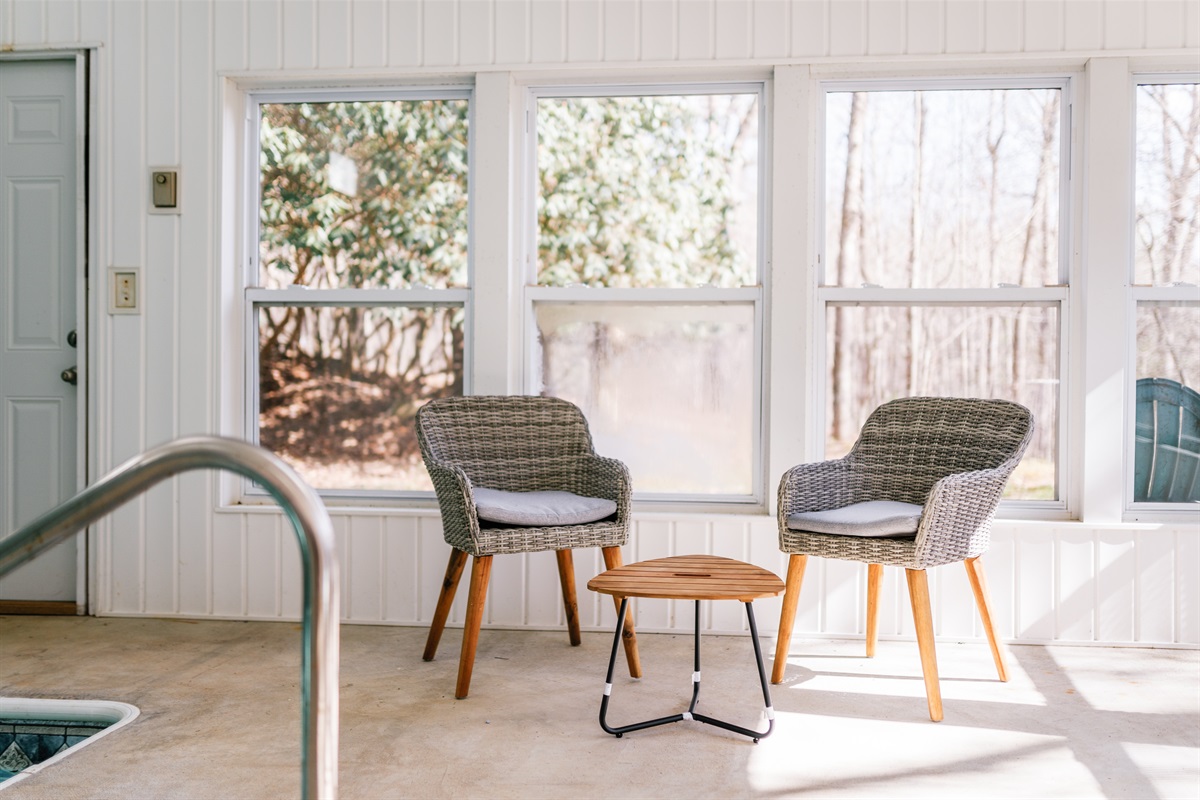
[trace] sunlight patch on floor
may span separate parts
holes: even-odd
[[[1022,796],[1030,786],[1026,779],[1032,770],[1038,774],[1039,797],[1076,797],[1101,793],[1091,773],[1081,765],[1064,768],[1064,737],[999,730],[980,730],[924,720],[865,722],[861,717],[843,718],[797,713],[777,714],[775,734],[758,745],[747,765],[749,784],[758,792],[786,796],[793,792],[817,792],[823,797],[878,795],[890,797],[930,797],[932,788],[952,794],[956,789],[981,796]],[[1019,760],[1021,769],[1014,771],[1013,764]]]

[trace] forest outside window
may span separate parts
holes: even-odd
[[[1032,409],[1037,426],[1034,440],[1006,489],[1007,500],[1062,502],[1062,370],[1067,324],[1067,191],[1069,83],[1065,79],[1008,81],[830,83],[824,85],[825,214],[818,295],[824,330],[824,424],[826,457],[847,453],[871,409],[888,400],[906,396],[974,396],[1014,400]]]
[[[1200,201],[1200,75],[1139,76],[1135,102],[1136,118],[1133,281],[1132,294],[1136,336],[1133,377],[1130,395],[1132,411],[1132,467],[1127,492],[1140,510],[1194,508],[1200,501],[1200,294],[1200,222],[1196,219]]]
[[[531,127],[531,253],[529,390],[566,399],[578,404],[587,416],[598,451],[626,462],[634,477],[635,498],[745,503],[761,500],[762,204],[766,149],[762,84],[722,84],[685,87],[536,89],[530,93]]]
[[[433,398],[463,394],[467,335],[469,92],[465,90],[423,90],[386,95],[258,95],[251,98],[259,120],[255,266],[246,294],[248,437],[280,456],[323,494],[352,496],[431,491],[413,430],[416,409]]]

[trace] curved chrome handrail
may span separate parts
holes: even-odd
[[[229,470],[261,483],[284,510],[297,532],[303,565],[302,720],[302,797],[335,800],[337,792],[339,688],[338,684],[340,603],[337,550],[331,520],[321,498],[289,466],[268,451],[239,440],[204,436],[184,438],[155,448],[129,460],[74,497],[0,541],[0,577],[162,481],[184,471],[208,468]]]

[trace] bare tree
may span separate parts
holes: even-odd
[[[842,216],[839,231],[839,244],[833,279],[834,285],[843,285],[847,274],[847,257],[853,235],[857,232],[860,242],[865,239],[863,228],[863,172],[862,165],[863,131],[867,99],[866,92],[854,92],[852,97],[848,127],[847,153],[842,203]],[[833,307],[833,352],[830,366],[831,376],[831,434],[836,441],[842,438],[847,400],[842,389],[849,385],[845,355],[845,350],[851,345],[846,340],[844,315],[839,307]]]
[[[914,111],[913,119],[914,153],[912,200],[909,222],[909,245],[908,261],[911,287],[920,287],[925,279],[922,246],[923,226],[924,146],[926,111],[924,92],[918,91],[913,93]],[[908,396],[916,395],[921,382],[918,365],[923,351],[922,323],[914,308],[909,307],[907,313],[909,344],[907,356],[906,385]]]

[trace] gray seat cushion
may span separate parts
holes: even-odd
[[[614,501],[602,498],[586,497],[563,491],[515,492],[478,487],[473,489],[478,519],[499,523],[524,526],[554,526],[579,524],[597,521],[616,513],[618,507]]]
[[[868,501],[830,510],[794,513],[787,517],[787,526],[790,530],[871,538],[902,538],[914,536],[923,510],[921,505],[895,501]]]

